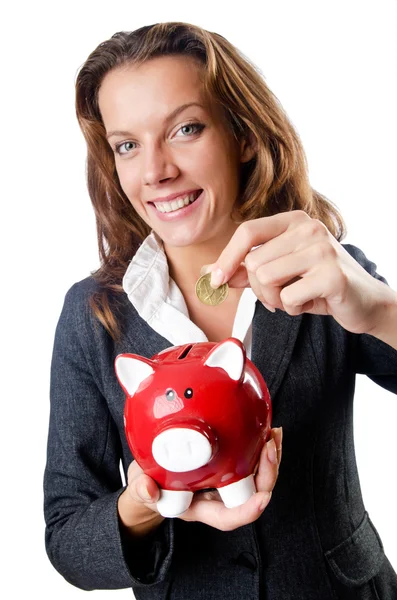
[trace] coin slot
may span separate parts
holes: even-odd
[[[180,360],[185,358],[191,349],[192,347],[192,345],[188,345],[183,351],[179,357],[177,358]]]

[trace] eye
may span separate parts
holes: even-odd
[[[115,151],[120,155],[124,155],[131,151],[135,149],[134,144],[136,143],[132,142],[124,142],[115,146]],[[122,148],[124,148],[124,151],[122,151]]]
[[[187,388],[184,393],[184,396],[188,399],[192,398],[193,394],[193,390],[191,388]]]
[[[167,400],[172,401],[175,399],[176,395],[175,391],[172,389],[168,389],[165,395]]]
[[[197,122],[191,122],[193,123],[188,123],[184,125],[179,129],[177,133],[182,132],[182,136],[187,137],[189,137],[195,134],[201,133],[205,127],[206,126],[202,124]]]

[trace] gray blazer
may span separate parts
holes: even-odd
[[[115,344],[88,308],[88,297],[99,288],[91,276],[73,285],[67,293],[56,331],[51,369],[51,406],[47,462],[44,481],[46,532],[46,548],[53,566],[72,584],[86,590],[133,587],[137,600],[252,599],[280,600],[397,599],[397,577],[383,551],[381,540],[367,513],[362,499],[353,445],[353,397],[356,373],[364,373],[387,389],[397,394],[397,351],[371,336],[349,334],[330,317],[307,315],[292,317],[282,311],[271,314],[258,301],[253,321],[252,359],[268,383],[273,402],[273,426],[284,426],[283,458],[279,476],[270,504],[256,523],[224,533],[201,523],[187,523],[178,519],[167,519],[153,535],[133,545],[120,530],[117,513],[117,500],[123,489],[118,465],[121,458],[125,473],[132,458],[123,431],[124,394],[116,379],[113,364],[118,353],[129,352],[150,357],[171,344],[141,319],[125,295],[113,305],[123,323],[123,338]],[[356,247],[345,247],[376,278],[375,266]]]

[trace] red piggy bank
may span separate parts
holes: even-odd
[[[271,402],[267,386],[254,364],[247,358],[243,344],[234,337],[219,343],[203,342],[168,348],[149,359],[134,354],[120,354],[115,360],[116,375],[126,395],[124,418],[127,439],[133,456],[144,471],[158,483],[161,493],[157,508],[162,516],[175,517],[184,512],[189,506],[195,491],[206,488],[217,488],[226,507],[237,506],[245,502],[255,491],[253,472],[271,428]]]

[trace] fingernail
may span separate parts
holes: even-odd
[[[211,270],[211,265],[203,265],[200,271],[200,276],[201,276],[208,274]]]
[[[278,461],[277,456],[277,451],[275,443],[273,437],[267,444],[268,456],[271,463],[276,464],[277,464]]]
[[[263,302],[262,301],[263,306],[268,310],[274,314],[276,309],[269,305]]]
[[[140,490],[140,495],[143,500],[151,500],[151,496],[149,492],[147,487],[146,486],[142,486],[142,487]]]
[[[260,512],[262,512],[266,507],[270,501],[272,493],[270,492],[266,492],[264,497],[259,507]]]
[[[278,444],[277,448],[281,447],[282,443],[283,434],[283,430],[282,427],[276,427],[278,428],[274,428],[273,430],[275,434],[275,438],[277,439]]]
[[[224,276],[223,271],[219,268],[213,271],[212,270],[210,285],[211,283],[211,287],[215,289],[219,287],[223,282]]]
[[[275,437],[274,438],[276,444],[277,450],[278,461],[280,465],[282,453],[282,447],[283,431],[282,427],[277,427],[279,428],[274,428]]]

